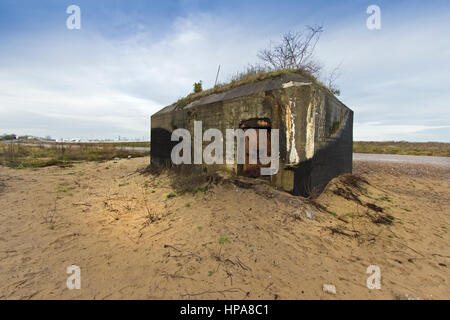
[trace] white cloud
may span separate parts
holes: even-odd
[[[149,116],[164,106],[189,93],[195,81],[203,80],[205,87],[213,86],[218,65],[222,64],[220,80],[227,81],[232,74],[256,59],[256,52],[268,43],[267,33],[271,33],[271,40],[277,40],[272,35],[279,31],[268,24],[250,26],[203,13],[176,19],[168,30],[155,30],[141,24],[129,29],[137,31],[131,36],[112,39],[90,30],[84,25],[82,30],[19,38],[7,43],[0,43],[0,131],[44,135],[50,134],[55,137],[112,137],[121,136],[136,137],[149,136]],[[361,26],[345,25],[326,31],[318,47],[318,54],[326,66],[332,67],[342,62],[342,76],[339,80],[343,94],[341,98],[355,113],[355,140],[415,139],[448,140],[449,109],[450,93],[448,83],[450,42],[444,40],[450,32],[450,25],[442,23],[449,20],[443,16],[432,19],[384,24],[382,31],[367,31],[365,21],[360,19]],[[125,19],[123,24],[132,24],[133,20]]]
[[[368,140],[428,140],[450,141],[447,128],[450,123],[450,93],[448,85],[450,42],[445,40],[450,32],[449,12],[436,13],[427,17],[417,17],[413,20],[398,12],[395,16],[391,13],[391,17],[386,13],[382,29],[378,31],[370,31],[365,28],[364,22],[354,18],[354,22],[324,34],[317,51],[329,66],[337,65],[342,62],[342,77],[337,81],[341,84],[342,94],[341,99],[355,111],[355,139]],[[379,126],[372,126],[366,123],[375,121],[383,123]]]
[[[20,134],[44,131],[56,137],[89,137],[98,135],[102,137],[126,136],[133,137],[149,136],[149,116],[164,106],[187,94],[195,81],[202,80],[206,86],[212,86],[218,64],[223,64],[221,78],[242,66],[242,61],[248,61],[244,56],[255,51],[243,32],[235,34],[236,28],[225,28],[223,23],[204,14],[193,17],[180,18],[175,21],[171,30],[166,30],[165,36],[156,41],[151,36],[152,31],[141,26],[139,34],[123,39],[107,39],[97,34],[87,32],[76,34],[76,31],[58,35],[47,35],[37,38],[17,39],[0,52],[0,80],[0,105],[1,131],[13,131]],[[33,118],[40,121],[24,127],[23,123],[32,123]]]

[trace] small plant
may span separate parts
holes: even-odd
[[[353,217],[353,214],[351,213],[347,213],[343,216],[346,217],[351,217],[349,218]]]
[[[190,207],[191,206],[190,203],[186,203],[185,207]]]
[[[197,228],[200,232],[201,230],[202,232],[203,228],[202,226],[198,226]]]
[[[208,271],[208,276],[212,277],[211,276],[215,273],[212,271]]]
[[[174,193],[169,193],[166,197],[166,199],[168,199],[176,197],[176,194]]]
[[[330,211],[328,211],[329,214],[335,217],[338,217],[338,214],[334,212]]]
[[[395,218],[393,216],[389,215],[388,215],[384,218],[386,222],[386,224],[392,224],[394,222]]]
[[[193,86],[194,86],[194,93],[198,93],[203,91],[202,85],[202,81],[200,80],[199,82],[195,82]]]
[[[219,240],[219,244],[222,245],[229,242],[229,239],[226,237],[220,237]]]
[[[204,192],[202,193],[206,194],[208,190],[208,187],[206,186],[202,188],[200,187],[194,190],[193,193],[196,194],[199,192]]]
[[[392,203],[392,200],[387,196],[384,196],[382,197],[378,200],[390,202]]]

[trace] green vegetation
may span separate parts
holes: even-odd
[[[76,145],[85,146],[107,147],[111,145],[115,147],[150,147],[150,141],[136,141],[134,142],[130,141],[128,142],[99,142],[91,143],[93,142],[85,143],[75,143]]]
[[[235,75],[229,83],[222,84],[218,84],[213,88],[210,89],[192,93],[185,97],[179,99],[176,103],[176,105],[182,107],[194,101],[206,96],[217,93],[221,93],[232,89],[241,86],[259,81],[276,77],[285,74],[300,74],[327,91],[332,92],[327,87],[308,72],[301,69],[281,69],[273,71],[268,71],[265,69],[260,69],[249,67],[246,71]]]
[[[194,188],[193,194],[197,194],[199,192],[203,192],[205,194],[207,193],[208,187],[206,186],[204,187],[199,187],[195,189]]]
[[[378,200],[390,202],[392,203],[392,200],[387,196],[383,196]]]
[[[410,155],[433,156],[439,156],[450,157],[450,143],[427,142],[423,143],[417,142],[408,142],[402,141],[396,142],[392,141],[386,142],[369,142],[355,141],[353,147],[353,152],[358,153],[387,154]]]
[[[388,215],[384,217],[383,216],[385,223],[390,225],[394,222],[395,218],[393,217],[394,216]]]
[[[334,122],[330,131],[330,136],[333,136],[338,130],[340,126],[340,121],[335,121],[337,122]]]
[[[101,161],[112,160],[115,158],[122,158],[148,156],[148,152],[128,150],[123,149],[114,144],[67,144],[69,143],[28,144],[13,142],[15,143],[0,143],[0,165],[18,169],[43,167],[57,165],[63,167],[71,166],[73,163],[85,161]]]
[[[348,213],[344,214],[344,217],[348,217],[352,218],[353,216],[353,214],[351,213]]]
[[[202,85],[202,81],[200,80],[199,82],[195,82],[193,86],[194,86],[194,93],[198,93],[203,91]]]
[[[2,134],[4,135],[0,135],[0,141],[15,140],[17,138],[15,134]]]
[[[340,92],[336,86],[335,81],[338,76],[339,67],[335,68],[331,74],[325,79],[326,85],[317,79],[322,75],[322,67],[315,55],[315,48],[320,36],[323,32],[323,27],[319,25],[315,26],[306,26],[304,30],[294,31],[290,31],[282,35],[280,42],[275,44],[271,42],[268,47],[259,51],[257,55],[263,64],[251,64],[243,71],[236,74],[229,83],[223,84],[216,84],[213,88],[203,91],[201,85],[201,81],[194,84],[194,92],[185,97],[178,100],[175,104],[180,107],[182,107],[202,97],[216,93],[220,93],[240,86],[290,73],[299,74],[325,90],[333,94],[339,94]]]
[[[229,242],[229,241],[228,237],[220,237],[219,240],[219,244],[223,245],[224,244]]]
[[[27,144],[31,143],[39,145],[44,144],[50,144],[71,146],[84,147],[106,148],[113,147],[117,148],[136,147],[150,147],[150,141],[126,141],[104,142],[67,142],[61,143],[63,142],[44,142],[37,140],[27,140]]]
[[[169,193],[166,197],[166,199],[168,199],[176,197],[176,194],[174,193]]]

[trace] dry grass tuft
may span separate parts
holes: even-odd
[[[394,141],[381,142],[365,141],[354,141],[353,150],[356,153],[387,154],[411,155],[432,156],[437,156],[450,157],[450,143],[427,142],[423,143],[416,142]]]
[[[171,179],[170,185],[177,194],[183,194],[189,192],[195,193],[200,192],[206,193],[210,188],[211,186],[219,184],[223,179],[219,174],[215,173],[196,172],[181,170],[177,168],[172,168],[169,172],[170,181]]]
[[[34,168],[52,166],[56,165],[62,167],[71,166],[74,162],[89,161],[102,161],[111,160],[117,157],[118,158],[138,157],[147,155],[147,153],[139,151],[128,150],[112,143],[106,144],[70,144],[62,143],[40,144],[6,143],[0,144],[0,165],[18,169],[29,168]]]
[[[142,170],[140,172],[141,174],[146,175],[158,176],[162,174],[167,168],[167,167],[162,165],[150,164]]]
[[[219,84],[213,88],[196,93],[192,93],[185,97],[178,100],[175,104],[178,106],[182,107],[192,102],[208,95],[220,93],[248,84],[276,77],[285,74],[299,74],[309,79],[314,83],[318,85],[322,88],[332,93],[327,87],[308,72],[300,69],[282,69],[273,71],[263,68],[256,68],[252,66],[249,66],[246,71],[236,74],[229,83]]]

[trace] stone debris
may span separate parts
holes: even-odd
[[[331,294],[336,295],[336,287],[333,285],[328,284],[324,284],[323,286],[323,290],[326,294],[327,293]]]
[[[312,211],[308,210],[305,211],[307,218],[312,219],[316,216],[315,215]]]
[[[405,294],[397,296],[397,299],[400,300],[423,300],[419,297],[411,294]]]

